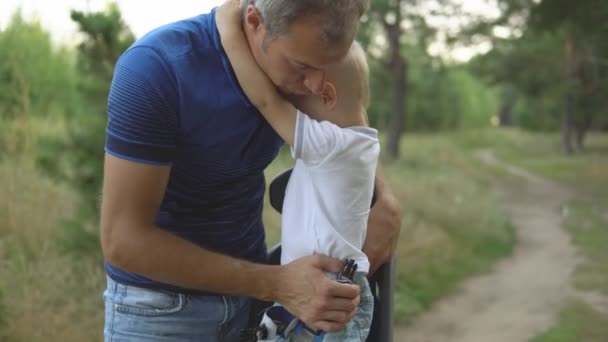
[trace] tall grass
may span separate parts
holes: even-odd
[[[531,340],[531,342],[605,342],[608,335],[608,317],[602,315],[585,303],[581,301],[571,300],[560,313],[559,322],[556,326]]]
[[[59,242],[63,240],[62,221],[72,216],[79,197],[64,184],[56,184],[35,168],[34,158],[40,132],[61,129],[61,122],[31,119],[17,121],[3,122],[1,126],[4,133],[1,137],[5,150],[0,153],[0,188],[2,192],[0,199],[0,311],[0,341],[86,341],[101,340],[103,309],[101,298],[104,276],[101,261],[62,253]]]
[[[452,139],[464,149],[492,148],[500,159],[519,166],[533,172],[594,196],[602,196],[608,192],[608,151],[608,134],[592,133],[587,136],[584,150],[569,156],[560,153],[560,135],[555,133],[532,133],[516,128],[503,129],[470,130],[451,134]]]
[[[388,166],[386,172],[395,193],[403,205],[403,222],[398,253],[397,294],[397,317],[406,318],[429,307],[432,302],[449,291],[465,277],[488,270],[497,259],[510,253],[514,238],[513,230],[505,216],[498,208],[493,187],[494,180],[476,166],[469,150],[459,148],[447,136],[424,136],[410,135],[405,140],[404,146],[405,156],[400,161]]]
[[[8,133],[0,137],[6,143],[0,158],[0,187],[7,194],[0,199],[0,266],[0,323],[0,341],[88,341],[101,339],[103,320],[103,305],[101,296],[104,285],[104,274],[98,252],[84,254],[64,253],[63,247],[65,235],[61,222],[72,215],[80,199],[67,185],[53,183],[37,169],[33,160],[38,151],[40,132],[59,135],[66,127],[61,121],[51,122],[44,119],[30,119],[19,121],[3,122],[0,129]],[[471,157],[471,151],[462,148],[447,136],[410,135],[404,141],[405,156],[400,161],[385,164],[385,172],[395,194],[401,203],[403,212],[402,233],[399,241],[396,302],[398,318],[406,319],[429,307],[433,301],[449,292],[463,278],[489,269],[495,260],[509,253],[513,242],[513,229],[497,207],[492,188],[493,178],[477,166]],[[280,217],[269,206],[267,200],[264,218],[267,228],[267,240],[270,246],[280,240]],[[281,171],[294,165],[285,148],[278,158],[266,171],[269,180]]]
[[[385,164],[384,169],[392,189],[401,204],[403,216],[402,230],[398,247],[397,263],[396,304],[398,318],[405,320],[429,307],[434,300],[450,291],[457,283],[467,276],[488,270],[495,260],[510,253],[514,238],[512,228],[502,212],[498,209],[492,188],[493,178],[479,168],[473,160],[471,151],[457,146],[448,136],[409,135],[404,140],[403,149],[405,156],[399,161]],[[267,227],[269,246],[279,240],[280,216],[271,210],[265,210],[264,218]],[[271,179],[284,169],[292,167],[293,163],[287,151],[283,150],[280,156],[267,170],[267,179]]]

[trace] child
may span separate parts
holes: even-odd
[[[273,306],[268,310],[262,322],[266,331],[259,337],[265,341],[305,341],[304,334],[312,341],[365,341],[369,332],[373,311],[373,299],[366,276],[369,269],[369,261],[362,251],[373,192],[375,173],[379,152],[379,144],[376,130],[368,127],[366,112],[369,100],[368,69],[365,54],[359,44],[355,42],[343,60],[328,68],[322,94],[299,96],[293,99],[295,106],[283,98],[255,62],[238,23],[235,29],[222,35],[222,43],[244,92],[278,134],[291,146],[291,152],[296,163],[287,187],[282,212],[282,250],[281,263],[285,264],[314,253],[323,254],[343,260],[350,260],[347,272],[351,279],[345,279],[343,275],[327,274],[338,281],[352,281],[361,287],[360,303],[355,316],[343,331],[335,333],[312,332],[296,320],[277,326],[281,320],[272,311],[281,310],[281,306]]]

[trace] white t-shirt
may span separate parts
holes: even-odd
[[[369,127],[357,127],[341,128],[334,124],[326,121],[319,122],[298,111],[294,144],[291,151],[296,163],[287,186],[282,212],[282,250],[281,263],[285,264],[301,257],[316,253],[330,256],[341,260],[354,259],[358,266],[358,271],[369,272],[369,262],[362,250],[366,235],[367,224],[373,192],[376,167],[380,150],[377,131]]]

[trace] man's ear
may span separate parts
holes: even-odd
[[[337,94],[335,86],[331,83],[329,82],[325,82],[322,92],[322,98],[324,107],[328,110],[333,110],[337,103]]]
[[[264,27],[263,22],[263,20],[258,10],[255,6],[250,4],[251,5],[247,5],[247,7],[245,17],[245,25],[249,27],[253,32],[261,31]]]

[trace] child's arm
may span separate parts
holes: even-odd
[[[294,140],[297,112],[296,108],[279,94],[273,84],[256,63],[241,28],[240,9],[233,7],[222,12],[218,9],[217,15],[225,15],[226,21],[220,30],[221,38],[224,49],[229,58],[238,80],[242,88],[249,99],[286,143],[293,146]]]

